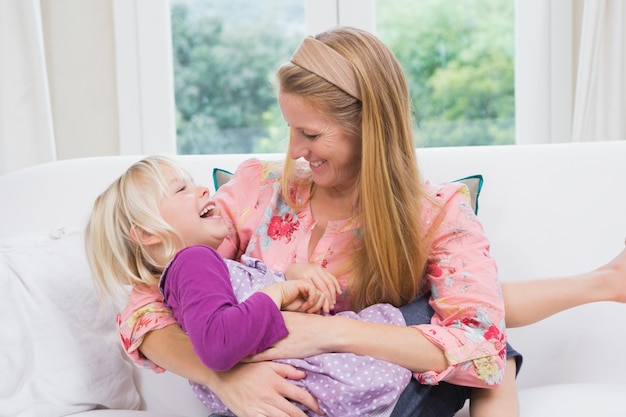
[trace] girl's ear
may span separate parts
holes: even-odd
[[[161,243],[161,239],[158,236],[151,234],[143,229],[135,225],[132,225],[130,231],[130,236],[132,240],[144,246],[148,246],[156,244]]]

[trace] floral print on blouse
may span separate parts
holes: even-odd
[[[437,185],[425,183],[430,198],[423,206],[423,221],[427,229],[431,227],[442,209],[445,214],[437,219],[439,225],[428,261],[426,276],[426,290],[430,290],[430,303],[435,312],[429,325],[412,326],[444,351],[450,366],[442,372],[424,372],[413,374],[423,384],[437,384],[440,380],[467,386],[486,387],[496,385],[502,380],[506,355],[506,340],[504,318],[504,307],[496,265],[489,253],[490,246],[481,224],[472,210],[466,186],[457,182]],[[244,254],[261,260],[274,270],[284,271],[289,264],[307,262],[321,265],[337,276],[344,291],[348,284],[350,248],[358,243],[360,223],[356,218],[328,222],[325,232],[309,258],[308,243],[315,223],[308,203],[297,209],[290,208],[283,199],[281,188],[282,163],[264,162],[252,159],[242,163],[230,181],[221,187],[214,197],[225,219],[231,222],[236,231],[220,246],[219,251],[225,258],[238,259]],[[120,316],[120,333],[126,350],[138,364],[160,370],[140,354],[137,348],[148,331],[174,323],[158,292],[152,295],[152,302],[145,292],[139,303],[133,297]],[[297,168],[298,180],[289,187],[290,195],[298,202],[307,201],[310,191],[310,175],[305,163]],[[351,310],[350,299],[344,295],[337,300],[336,311]]]

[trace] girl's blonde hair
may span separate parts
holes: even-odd
[[[415,297],[423,280],[430,243],[421,225],[421,203],[426,197],[416,163],[410,98],[406,79],[398,62],[390,50],[372,34],[355,28],[337,27],[314,37],[344,57],[354,70],[361,97],[360,101],[317,75],[290,62],[280,67],[277,74],[280,94],[293,94],[304,98],[308,105],[340,124],[346,133],[360,135],[362,160],[360,171],[358,201],[355,212],[362,222],[361,241],[351,260],[353,268],[349,283],[349,291],[355,308],[360,309],[375,303],[387,302],[397,306],[404,305]],[[285,187],[295,179],[294,161],[287,157],[285,163]],[[284,187],[283,194],[289,200],[290,193]]]
[[[128,287],[137,284],[155,285],[166,265],[163,260],[170,260],[181,247],[181,240],[174,230],[164,221],[159,211],[159,203],[166,193],[168,184],[163,174],[163,168],[172,170],[177,177],[190,180],[190,175],[173,159],[162,156],[151,156],[136,162],[101,194],[96,199],[86,228],[85,243],[88,261],[101,296],[105,294],[115,299],[128,293]],[[144,246],[138,238],[145,232],[160,238],[161,242],[158,246],[159,256],[154,256],[154,247]]]

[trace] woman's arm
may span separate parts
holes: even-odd
[[[254,358],[268,359],[282,356],[293,357],[333,351],[349,351],[390,361],[413,370],[420,381],[429,384],[436,384],[440,381],[475,387],[495,387],[501,382],[505,367],[506,338],[504,331],[504,303],[501,295],[495,262],[489,257],[489,243],[467,200],[457,185],[450,185],[433,190],[433,199],[439,200],[426,215],[431,224],[440,224],[433,243],[426,274],[427,287],[431,292],[431,304],[435,313],[430,323],[406,328],[378,324],[351,322],[338,317],[328,318],[326,323],[312,321],[317,318],[289,319],[287,323],[290,335],[273,346],[281,353],[271,352]],[[342,319],[347,327],[344,332],[341,328]],[[443,216],[438,216],[439,210],[443,210]]]
[[[177,324],[173,324],[161,329],[148,332],[144,337],[139,349],[142,354],[161,367],[195,382],[209,386],[213,383],[215,375],[210,369],[206,368],[199,358],[196,356],[189,338]]]
[[[317,412],[321,413],[315,398],[307,392],[289,381],[305,378],[305,373],[288,365],[269,362],[239,365],[226,372],[215,372],[205,367],[195,353],[189,338],[175,322],[169,309],[162,303],[162,296],[154,285],[153,287],[134,288],[129,303],[120,315],[118,323],[121,341],[127,353],[138,366],[148,367],[157,371],[166,369],[194,382],[208,386],[222,401],[231,410],[238,416],[247,417],[267,416],[272,417],[305,417],[304,413],[289,400],[296,401]]]
[[[431,196],[435,203],[431,212],[426,205],[425,221],[437,227],[426,267],[426,275],[431,295],[430,303],[435,312],[429,324],[415,326],[426,338],[443,349],[450,368],[438,374],[435,370],[417,375],[421,382],[433,384],[443,380],[458,385],[491,388],[498,386],[503,378],[506,359],[506,339],[504,315],[504,302],[501,291],[496,262],[490,255],[490,243],[464,192],[466,188],[457,184],[446,184],[431,189]],[[440,215],[435,207],[441,207]]]
[[[415,373],[433,370],[443,372],[449,365],[441,348],[431,342],[414,328],[362,321],[342,316],[324,316],[300,313],[282,312],[290,335],[267,350],[253,357],[252,360],[265,360],[283,358],[299,358],[327,352],[349,352],[361,355],[367,355],[403,366]]]
[[[216,372],[206,368],[195,354],[189,338],[176,324],[146,333],[140,348],[141,353],[160,366],[197,383],[205,385],[211,389],[234,414],[241,417],[285,417],[306,417],[305,413],[287,399],[301,403],[318,414],[322,413],[316,401],[310,394],[288,381],[305,378],[305,373],[285,364],[266,362],[238,365],[227,372]]]

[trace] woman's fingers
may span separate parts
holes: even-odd
[[[299,402],[317,413],[321,413],[316,399],[309,393],[285,379],[298,380],[304,378],[306,374],[289,365],[270,362],[255,363],[241,364],[226,372],[218,373],[225,384],[215,384],[211,387],[228,408],[236,415],[242,417],[306,417],[305,413],[290,400]]]
[[[323,415],[325,414],[319,407],[318,401],[310,393],[288,381],[303,379],[306,375],[304,372],[286,364],[272,362],[272,366],[277,375],[283,376],[279,384],[278,390],[281,394],[283,398],[303,404],[306,407],[318,414]],[[304,415],[299,408],[294,406],[298,411]],[[294,414],[298,416],[301,414]]]

